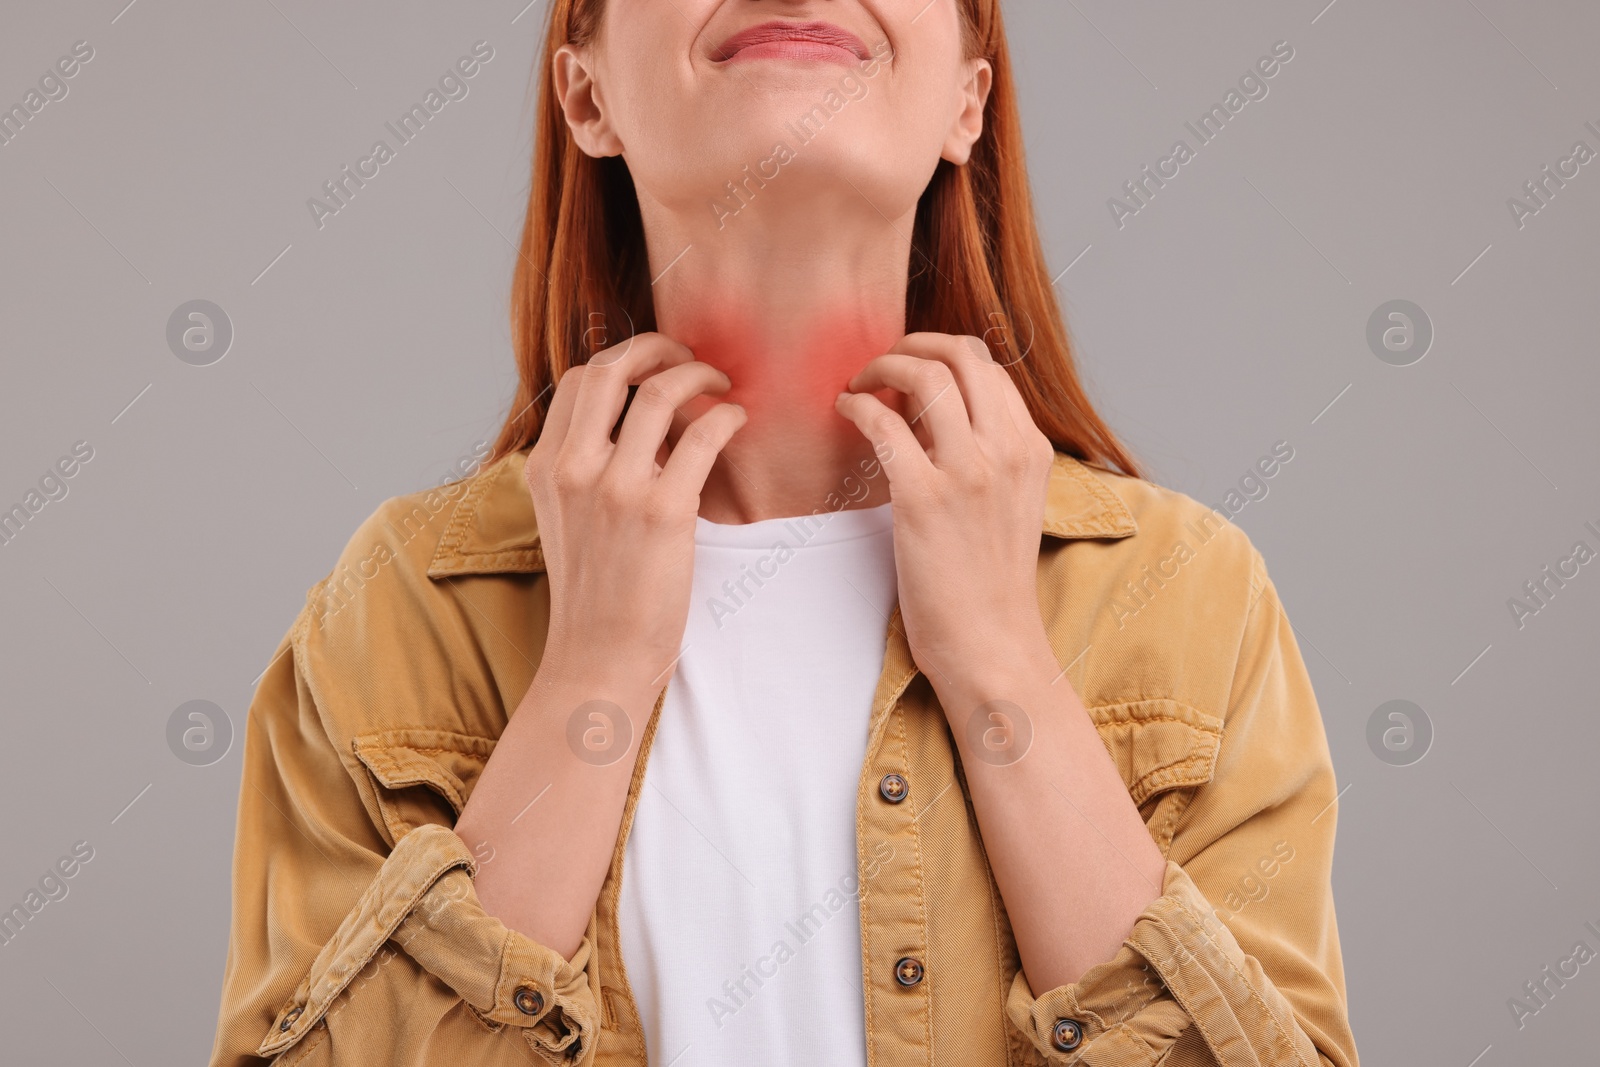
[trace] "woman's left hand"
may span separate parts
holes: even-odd
[[[1035,581],[1042,519],[1054,446],[1036,426],[1006,368],[995,362],[982,338],[917,332],[903,337],[889,353],[872,359],[836,398],[836,409],[870,440],[889,477],[901,612],[912,657],[936,687],[948,684],[977,664],[1038,663],[1041,650],[1054,662],[1039,612]],[[871,393],[889,389],[906,395],[904,417]]]

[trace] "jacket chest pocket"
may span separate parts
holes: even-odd
[[[1223,726],[1219,718],[1173,699],[1157,699],[1114,703],[1091,707],[1087,710],[1155,841],[1166,854],[1177,819],[1197,788],[1211,780],[1214,775]]]
[[[411,729],[386,731],[354,737],[352,744],[356,757],[367,770],[376,805],[391,846],[412,829],[429,822],[453,827],[496,744],[494,739],[439,730]]]

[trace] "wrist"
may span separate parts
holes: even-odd
[[[648,655],[613,649],[600,653],[547,644],[529,690],[546,699],[577,701],[600,699],[616,703],[626,708],[652,707],[669,675],[668,664],[655,664]]]
[[[1036,633],[1006,635],[994,630],[986,631],[994,636],[947,651],[930,664],[925,674],[948,710],[953,704],[973,706],[992,700],[1016,699],[1049,686],[1060,677],[1061,667],[1041,625]]]

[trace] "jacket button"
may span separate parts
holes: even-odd
[[[1080,1023],[1072,1019],[1064,1018],[1058,1020],[1053,1029],[1052,1038],[1053,1044],[1056,1049],[1064,1052],[1073,1051],[1082,1043],[1082,1028]]]
[[[896,980],[903,986],[909,987],[917,985],[924,978],[924,966],[918,959],[906,957],[897,961],[895,969]]]
[[[303,1011],[303,1007],[296,1007],[287,1013],[279,1024],[279,1028],[281,1032],[287,1032]]]
[[[525,986],[517,989],[513,997],[513,1002],[518,1011],[525,1015],[532,1016],[538,1015],[544,1008],[544,998],[539,992],[531,988]]]
[[[880,782],[880,793],[886,801],[897,804],[904,800],[908,794],[909,788],[906,779],[899,774],[891,773],[884,776]]]

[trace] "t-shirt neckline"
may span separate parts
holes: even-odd
[[[712,547],[769,549],[780,539],[793,549],[806,545],[837,543],[891,531],[893,523],[891,502],[871,507],[816,512],[808,515],[776,517],[743,524],[721,524],[697,516],[695,538],[696,545]]]

